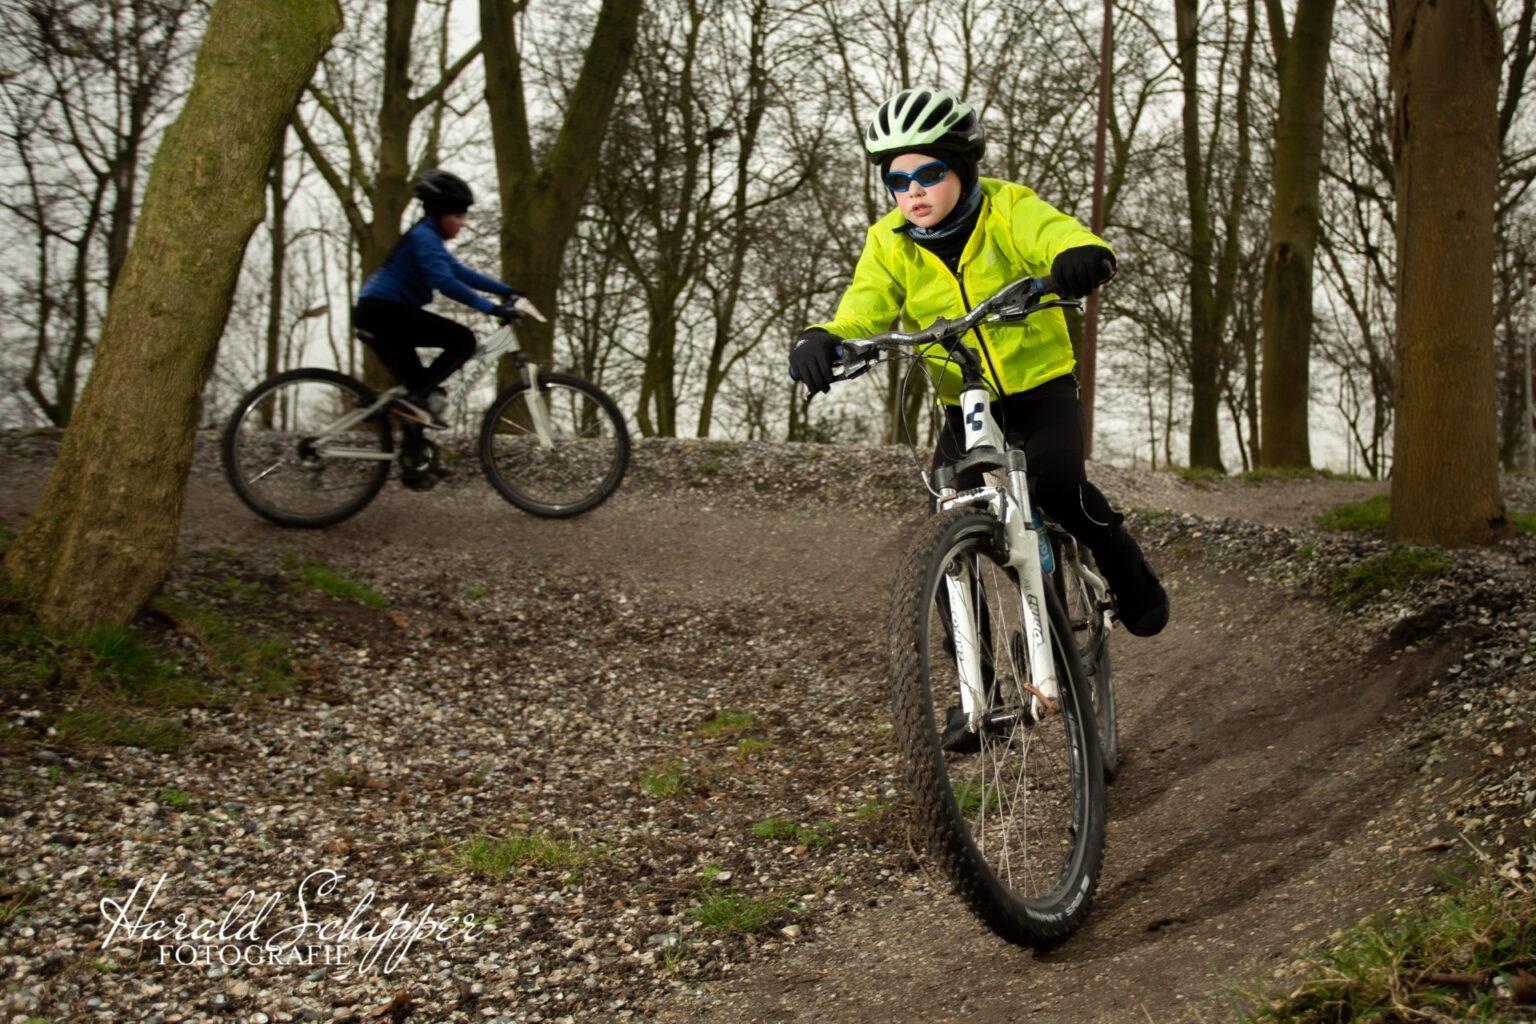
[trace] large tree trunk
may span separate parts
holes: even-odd
[[[284,124],[342,19],[336,0],[217,0],[211,12],[186,106],[165,136],[152,168],[139,223],[108,311],[94,367],[41,500],[7,557],[7,566],[46,626],[65,631],[129,620],[156,590],[173,561],[202,388],[208,378],[233,295],[245,246],[263,216],[265,177]]]
[[[1501,57],[1501,32],[1492,0],[1435,3],[1428,0],[1393,0],[1391,68],[1397,219],[1397,325],[1396,420],[1390,533],[1397,540],[1443,544],[1484,543],[1501,533],[1506,523],[1497,472],[1492,290],[1493,227],[1499,145],[1496,119]]]
[[[503,207],[500,241],[503,280],[527,293],[532,301],[553,319],[565,249],[574,232],[585,192],[600,163],[597,159],[619,89],[635,47],[638,19],[644,0],[604,0],[578,78],[565,106],[566,116],[542,167],[534,161],[514,19],[528,0],[481,0],[480,16],[486,76],[485,93],[496,157],[499,189]],[[553,325],[526,320],[518,322],[519,338],[531,358],[547,366],[553,357]]]
[[[1280,83],[1273,176],[1274,196],[1263,300],[1263,365],[1261,383],[1261,456],[1264,467],[1311,465],[1308,428],[1310,347],[1313,321],[1312,294],[1314,256],[1318,231],[1324,95],[1335,4],[1333,0],[1300,0],[1290,38],[1286,39],[1278,0],[1268,0],[1275,51],[1280,55]]]

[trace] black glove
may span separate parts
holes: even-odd
[[[1115,259],[1113,253],[1103,246],[1087,245],[1068,249],[1058,254],[1052,264],[1051,273],[1058,294],[1065,298],[1077,298],[1086,296],[1113,276],[1115,271]]]
[[[797,337],[789,357],[790,370],[793,377],[806,385],[808,397],[829,391],[833,376],[833,363],[837,346],[842,343],[842,339],[820,328],[811,328],[804,331]]]

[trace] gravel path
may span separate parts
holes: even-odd
[[[1436,582],[1343,615],[1324,596],[1333,571],[1384,549],[1379,539],[1319,535],[1310,517],[1382,486],[1330,481],[1196,485],[1097,466],[1093,474],[1118,505],[1152,511],[1135,519],[1174,595],[1174,623],[1157,639],[1115,638],[1126,762],[1113,789],[1105,876],[1089,927],[1046,958],[1004,946],[975,925],[915,857],[887,722],[880,656],[887,587],[906,531],[923,512],[911,458],[901,451],[646,441],[618,498],[575,522],[539,522],[506,506],[467,470],[430,495],[391,488],[357,519],[319,534],[278,531],[234,502],[205,449],[192,482],[171,596],[237,616],[253,633],[286,637],[302,682],[287,696],[195,706],[183,719],[192,741],[169,753],[119,747],[83,751],[28,732],[38,696],[7,687],[5,719],[27,738],[0,751],[0,1020],[228,1021],[993,1020],[1100,1021],[1222,1019],[1222,985],[1285,975],[1301,946],[1375,908],[1425,891],[1436,869],[1477,848],[1515,875],[1532,872],[1535,612],[1528,590],[1536,544],[1525,538],[1464,557]],[[161,965],[155,943],[103,942],[102,898],[126,900],[138,880],[167,877],[155,911],[219,917],[245,890],[281,898],[272,919],[294,921],[299,884],[326,869],[345,876],[309,913],[342,921],[371,893],[370,916],[475,914],[469,937],[417,941],[391,973],[358,970],[367,935],[341,941],[350,965]],[[17,526],[35,499],[56,441],[47,435],[0,439],[0,519]],[[384,595],[380,610],[293,587],[296,562],[318,558]],[[699,909],[759,910],[751,931],[713,931]],[[161,622],[168,642],[196,646]]]

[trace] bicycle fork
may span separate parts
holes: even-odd
[[[539,385],[538,366],[530,361],[525,364],[528,386],[525,392],[525,398],[531,421],[541,449],[550,450],[553,446],[549,425],[548,409]]]
[[[1021,581],[1019,620],[1022,624],[1022,652],[1028,666],[1011,664],[1015,657],[1010,638],[1004,638],[1005,652],[993,651],[994,675],[1007,664],[1013,673],[1028,674],[1020,684],[1028,694],[1031,720],[1036,722],[1059,707],[1060,684],[1049,641],[1050,625],[1046,613],[1043,567],[1041,552],[1042,532],[1034,527],[1030,510],[1023,452],[1009,451],[1006,488],[988,488],[969,497],[972,503],[984,497],[1002,525],[1008,553],[1007,563]],[[983,624],[980,603],[986,600],[981,581],[970,563],[958,563],[945,571],[944,582],[962,709],[974,729],[979,729],[989,704],[982,666]]]
[[[1005,532],[1008,540],[1009,564],[1021,581],[1023,605],[1021,611],[1033,685],[1031,707],[1038,715],[1041,701],[1053,711],[1059,703],[1059,683],[1049,640],[1050,625],[1047,621],[1044,574],[1041,550],[1042,534],[1034,525],[1028,490],[1025,460],[1022,451],[1010,450],[1008,454],[1007,487],[1008,502],[1003,519]]]

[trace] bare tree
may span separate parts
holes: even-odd
[[[437,78],[427,88],[415,92],[413,76],[422,62],[416,53],[418,0],[386,0],[382,25],[362,24],[383,31],[381,91],[372,112],[372,139],[361,134],[372,98],[362,96],[358,52],[375,61],[371,47],[345,47],[325,63],[323,81],[311,85],[307,92],[339,138],[340,156],[334,157],[301,115],[294,118],[293,127],[307,153],[344,212],[360,256],[359,275],[366,277],[383,263],[401,236],[401,220],[411,201],[411,183],[415,176],[438,159],[442,112],[450,87],[481,53],[478,41],[450,63],[446,58],[447,29],[438,30]],[[374,386],[383,386],[389,376],[371,349],[365,352],[365,378]],[[412,156],[415,125],[424,114],[429,116],[425,141]],[[445,5],[441,16],[446,25],[452,5]]]
[[[80,370],[101,312],[120,273],[139,197],[139,184],[148,150],[179,87],[202,13],[199,0],[28,0],[0,11],[0,98],[5,142],[20,177],[17,197],[0,199],[0,208],[22,222],[35,239],[33,268],[7,306],[30,330],[31,358],[23,379],[26,392],[49,421],[62,426],[69,421],[77,396]]]
[[[574,85],[555,98],[562,117],[546,149],[537,153],[526,90],[518,22],[532,0],[480,0],[480,25],[486,52],[485,101],[490,114],[500,193],[504,204],[500,240],[502,268],[505,278],[528,292],[531,299],[549,314],[554,315],[566,249],[575,233],[587,189],[598,166],[592,155],[600,152],[616,98],[633,52],[642,0],[603,0]],[[526,350],[537,360],[548,363],[553,353],[553,326],[524,322],[518,328]]]
[[[1265,0],[1279,85],[1273,170],[1274,197],[1263,296],[1262,464],[1271,467],[1311,466],[1308,428],[1310,401],[1309,372],[1313,322],[1313,264],[1319,224],[1318,195],[1323,137],[1325,87],[1334,15],[1334,0],[1299,0],[1291,30],[1287,32],[1281,0]]]

